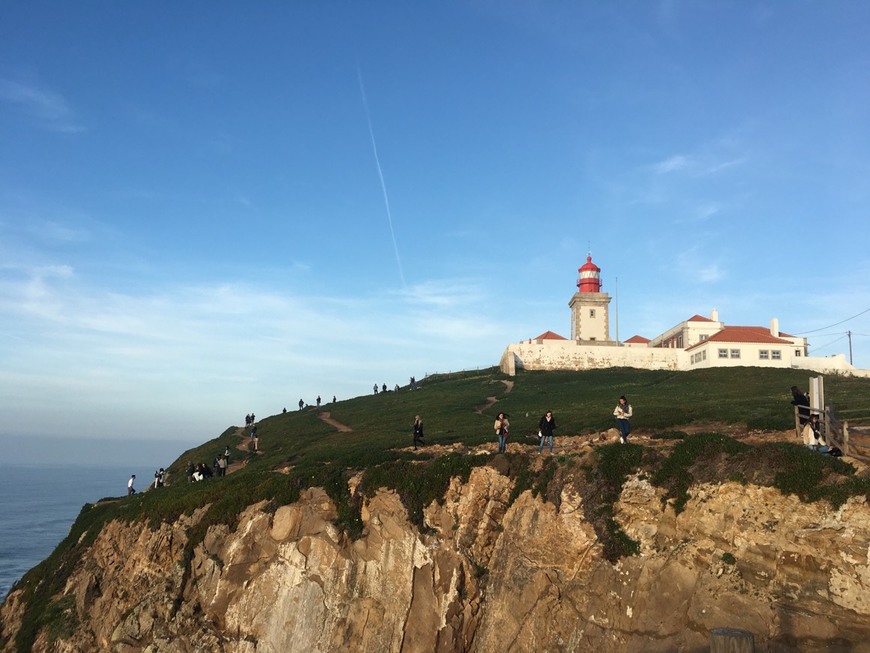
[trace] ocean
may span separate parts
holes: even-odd
[[[0,464],[0,602],[4,599],[14,583],[51,553],[66,535],[85,503],[93,503],[103,498],[125,496],[129,474],[136,474],[135,490],[141,491],[153,480],[155,468],[121,467],[74,465],[12,465]]]

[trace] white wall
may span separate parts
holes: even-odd
[[[529,341],[508,345],[501,358],[500,367],[505,374],[514,374],[517,369],[538,370],[572,370],[603,369],[613,367],[629,367],[654,370],[686,370],[717,367],[736,367],[740,366],[802,369],[822,373],[841,373],[870,378],[870,371],[853,369],[842,355],[827,357],[793,357],[794,346],[751,343],[731,343],[709,342],[688,352],[680,349],[580,344],[572,340],[543,340],[539,341]],[[762,349],[770,350],[779,349],[783,355],[780,360],[760,359],[758,353]],[[707,359],[694,364],[690,364],[691,356],[702,350],[707,349]],[[728,348],[730,358],[725,359],[718,358],[718,348]],[[731,358],[731,349],[740,349],[740,358]]]
[[[575,341],[568,340],[562,341],[546,340],[540,343],[522,343],[509,345],[503,354],[500,366],[503,372],[511,374],[518,368],[533,370],[572,370],[603,369],[613,367],[633,367],[643,369],[659,369],[676,370],[681,369],[681,361],[686,355],[682,350],[671,349],[579,344]]]

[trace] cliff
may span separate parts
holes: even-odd
[[[728,626],[752,631],[759,651],[870,651],[870,513],[865,496],[853,496],[835,508],[827,501],[803,502],[772,487],[737,482],[695,483],[681,512],[641,471],[626,478],[613,505],[613,520],[637,544],[638,554],[609,561],[603,540],[589,518],[590,491],[582,465],[559,465],[548,492],[514,492],[516,481],[499,469],[496,456],[490,464],[473,467],[466,481],[454,476],[444,496],[425,507],[422,527],[412,523],[399,494],[383,488],[366,496],[361,506],[362,534],[354,540],[334,526],[338,506],[323,489],[311,487],[289,506],[263,502],[245,508],[233,527],[213,525],[187,559],[184,545],[206,508],[153,527],[143,522],[112,521],[101,528],[74,567],[56,601],[65,628],[40,628],[34,651],[192,652],[263,653],[294,651],[496,652],[557,651],[708,651],[710,628]],[[4,651],[15,651],[15,635],[27,609],[21,590],[15,590],[0,610]],[[360,482],[359,475],[350,481],[352,491]]]

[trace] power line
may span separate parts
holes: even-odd
[[[839,332],[821,333],[817,333],[814,337],[819,338],[817,337],[834,336],[846,335],[850,332],[847,331],[845,332]]]
[[[824,349],[846,338],[846,333],[831,341],[824,344],[810,347],[813,351],[817,350]]]
[[[831,325],[817,329],[803,332],[796,334],[799,335],[804,335],[821,331],[834,327],[849,321],[858,317],[866,313],[870,312],[870,308],[869,308],[851,317]]]

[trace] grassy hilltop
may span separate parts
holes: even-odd
[[[159,523],[208,505],[208,511],[189,535],[184,565],[211,525],[232,525],[241,509],[263,500],[267,510],[295,501],[304,487],[322,486],[337,504],[339,526],[351,539],[361,535],[360,494],[370,495],[381,486],[396,489],[408,509],[411,521],[423,529],[423,507],[443,496],[451,476],[466,479],[474,466],[491,465],[515,480],[513,499],[526,489],[558,505],[561,487],[570,482],[583,494],[586,517],[595,528],[609,561],[636,552],[636,544],[623,533],[614,519],[614,505],[626,476],[639,470],[666,491],[666,498],[678,512],[685,505],[693,482],[726,481],[771,485],[806,501],[827,500],[836,505],[855,494],[870,494],[870,480],[846,462],[814,453],[794,443],[779,441],[750,445],[733,436],[756,432],[782,432],[794,427],[789,386],[807,387],[808,371],[749,368],[715,369],[686,372],[648,371],[624,368],[579,372],[524,372],[510,378],[493,369],[427,377],[415,392],[405,388],[267,417],[257,422],[261,453],[249,451],[248,430],[232,425],[221,435],[181,455],[169,468],[171,485],[156,491],[85,505],[66,540],[17,584],[29,606],[25,623],[16,638],[18,650],[28,650],[41,626],[62,630],[71,612],[55,599],[77,561],[105,523],[113,519]],[[513,444],[536,445],[537,420],[549,408],[558,423],[556,456],[527,456],[532,448],[515,446],[506,456],[478,446],[494,442],[493,419],[500,410],[510,414]],[[830,376],[825,381],[828,403],[838,410],[868,408],[870,379]],[[623,393],[634,406],[633,430],[645,444],[622,446],[599,440],[596,435],[613,426],[612,408]],[[188,461],[210,463],[229,446],[233,468],[229,476],[188,484],[185,471]],[[424,418],[426,447],[411,450],[411,426],[416,413]],[[351,497],[346,480],[362,472],[358,493]],[[351,431],[342,431],[321,419],[324,412]],[[560,449],[560,437],[577,445]]]
[[[793,425],[789,389],[792,384],[806,389],[810,372],[742,367],[684,372],[650,371],[625,368],[579,372],[525,372],[510,378],[494,369],[428,377],[418,390],[381,393],[323,405],[271,416],[257,422],[262,456],[248,456],[246,471],[262,471],[289,465],[300,471],[315,470],[324,464],[360,469],[402,456],[396,449],[411,445],[411,427],[415,414],[423,416],[427,445],[461,443],[469,447],[493,441],[492,423],[499,410],[509,413],[514,442],[536,432],[538,419],[548,408],[555,412],[559,435],[578,435],[602,431],[613,425],[612,410],[617,398],[624,393],[634,406],[633,429],[651,432],[680,428],[690,425],[731,425],[750,430],[785,430]],[[230,428],[217,438],[181,455],[170,468],[177,480],[188,460],[209,463],[228,446],[235,456],[247,454],[236,450],[242,439],[236,426]],[[870,393],[870,380],[847,377],[827,377],[826,390],[829,402],[842,409],[860,405]],[[319,418],[317,412],[328,412],[331,418],[352,428],[352,432],[340,432]],[[478,413],[475,409],[486,405],[487,397],[495,397],[498,402]],[[514,382],[510,392],[504,381]]]

